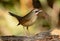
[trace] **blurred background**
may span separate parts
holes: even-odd
[[[60,14],[59,16],[60,10],[60,0],[0,0],[0,36],[4,36],[8,35],[8,36],[12,35],[19,36],[23,36],[28,35],[26,32],[27,30],[23,28],[25,26],[21,25],[17,26],[18,22],[19,23],[17,19],[9,14],[8,12],[11,12],[19,16],[23,17],[29,13],[32,9],[37,8],[43,10],[43,11],[38,17],[36,21],[33,25],[29,26],[29,30],[28,28],[29,32],[29,34],[32,35],[34,35],[41,32],[42,31],[46,31],[51,29],[52,28],[59,28],[60,26],[59,27],[60,23]],[[57,32],[57,29],[56,29],[51,32],[55,34],[54,31],[56,30]],[[47,15],[44,15],[45,13],[49,15],[47,18]],[[44,16],[45,18],[46,19],[43,18]],[[50,15],[50,20],[49,18]],[[58,31],[57,34],[59,33]],[[44,26],[45,25],[47,26]],[[58,30],[59,32],[59,29]]]

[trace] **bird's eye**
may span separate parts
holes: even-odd
[[[35,13],[37,12],[39,11],[35,11]]]

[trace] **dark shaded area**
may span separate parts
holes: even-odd
[[[58,27],[60,27],[60,11],[58,17],[59,18],[58,21]]]
[[[39,0],[32,0],[33,2],[34,9],[35,8],[42,8],[41,3],[40,4]],[[53,3],[54,5],[55,0],[47,0],[48,4],[52,9],[53,7]]]
[[[39,39],[34,39],[30,37],[18,36],[2,36],[0,39],[0,40],[5,41],[60,41],[60,40],[59,36],[60,37],[59,35],[52,35],[48,36],[44,37],[46,38],[41,39],[40,40],[38,36],[37,38]]]
[[[35,8],[41,8],[41,2],[40,4],[39,0],[32,0],[33,2],[34,9]]]
[[[4,41],[23,41],[25,37],[26,38],[28,37],[24,36],[0,36],[0,39]]]
[[[11,9],[14,5],[12,1],[6,1],[0,0],[0,3],[2,3],[4,8],[8,8],[6,7],[10,8],[11,6]]]
[[[1,2],[5,8],[13,8],[15,4],[15,3],[20,5],[20,1],[18,0],[8,0],[10,1],[4,0],[0,0],[0,4]]]
[[[54,5],[55,0],[47,0],[48,4],[52,9],[53,7],[53,3]]]

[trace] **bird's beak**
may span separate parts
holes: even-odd
[[[37,15],[41,13],[42,11],[43,10],[39,10],[36,14]]]

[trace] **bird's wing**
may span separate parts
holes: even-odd
[[[28,14],[23,17],[24,19],[28,20],[31,19],[36,13],[36,15],[41,12],[39,9],[33,9],[29,12],[28,13]]]

